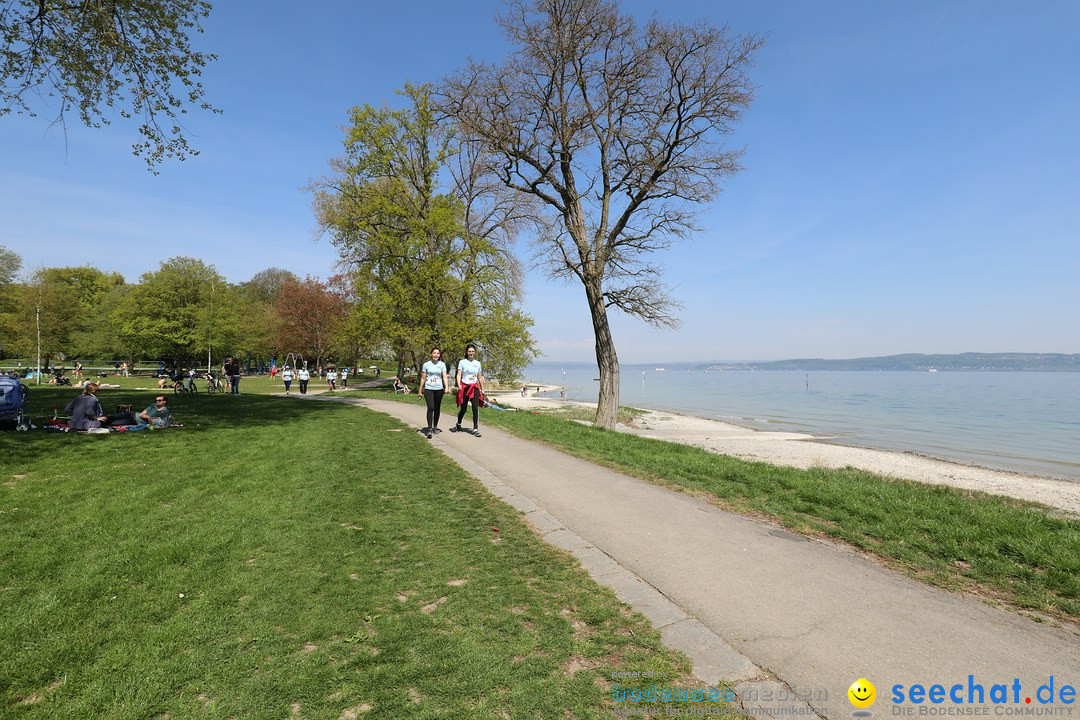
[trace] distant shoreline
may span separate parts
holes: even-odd
[[[620,424],[616,430],[645,437],[690,445],[741,459],[802,468],[823,467],[835,468],[856,467],[887,477],[947,486],[1037,502],[1080,517],[1080,481],[992,469],[941,458],[919,452],[892,450],[844,445],[825,438],[803,433],[773,432],[678,412],[642,408],[647,411],[627,425]],[[512,389],[491,393],[491,398],[503,406],[522,410],[574,406],[595,408],[595,403],[536,396],[537,386],[541,393],[557,390],[562,386],[522,381],[515,394]],[[529,387],[529,395],[520,397],[520,385]]]
[[[1080,354],[1054,353],[984,353],[973,352],[953,354],[927,354],[915,353],[842,359],[800,358],[771,361],[731,361],[713,360],[623,363],[622,367],[671,367],[688,368],[699,371],[762,371],[766,370],[813,371],[900,371],[923,372],[933,371],[950,372],[1080,372]],[[564,365],[569,367],[596,366],[592,361],[559,361],[537,360],[538,365]]]
[[[802,358],[777,361],[726,363],[722,362],[704,363],[699,366],[703,370],[779,370],[812,371],[826,370],[869,371],[905,371],[926,372],[930,371],[965,372],[1080,372],[1080,354],[1046,353],[981,353],[974,352],[955,354],[928,354],[912,353],[886,356],[839,359]]]
[[[1080,449],[1075,446],[1075,406],[1080,400],[1080,373],[1008,372],[704,372],[696,363],[666,365],[623,365],[620,404],[684,413],[759,429],[807,433],[825,441],[864,448],[927,454],[954,462],[1027,475],[1080,481]],[[529,378],[554,384],[565,378],[569,398],[596,402],[598,387],[592,367],[536,363],[526,372]]]

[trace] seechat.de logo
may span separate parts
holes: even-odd
[[[867,709],[876,701],[876,689],[874,685],[864,678],[858,678],[848,689],[848,697],[850,702],[857,710],[852,712],[850,716],[857,717],[873,717],[873,712]]]

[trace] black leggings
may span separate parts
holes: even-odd
[[[423,392],[427,405],[427,427],[432,429],[437,428],[440,417],[442,400],[445,393],[445,389],[440,389],[436,390],[425,388]]]
[[[475,430],[478,426],[478,412],[480,393],[479,388],[476,388],[471,398],[465,397],[460,407],[457,418],[457,424],[459,427],[467,409],[471,401],[472,407],[472,411],[473,427]]]

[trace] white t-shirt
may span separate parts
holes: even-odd
[[[332,382],[337,380],[337,372],[332,370],[327,373],[327,380]]]
[[[298,379],[306,381],[310,380],[310,372],[306,369],[300,369],[298,372]]]
[[[282,377],[283,381],[291,382],[293,378],[292,370],[287,368],[282,373]]]
[[[427,374],[424,387],[426,389],[437,390],[444,389],[443,375],[447,370],[445,363],[441,360],[437,363],[428,360],[422,367],[422,371]]]
[[[482,373],[482,367],[480,361],[464,359],[458,362],[458,367],[461,373],[461,380],[462,384],[476,384],[478,380],[478,376]]]

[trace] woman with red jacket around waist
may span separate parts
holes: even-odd
[[[458,362],[456,379],[458,385],[457,402],[460,407],[457,419],[457,423],[450,431],[455,432],[465,432],[477,437],[481,436],[478,427],[478,408],[484,406],[483,393],[483,379],[481,363],[476,359],[477,351],[476,346],[471,343],[466,346],[466,358]],[[472,406],[473,427],[471,431],[461,427],[461,422],[471,400]]]

